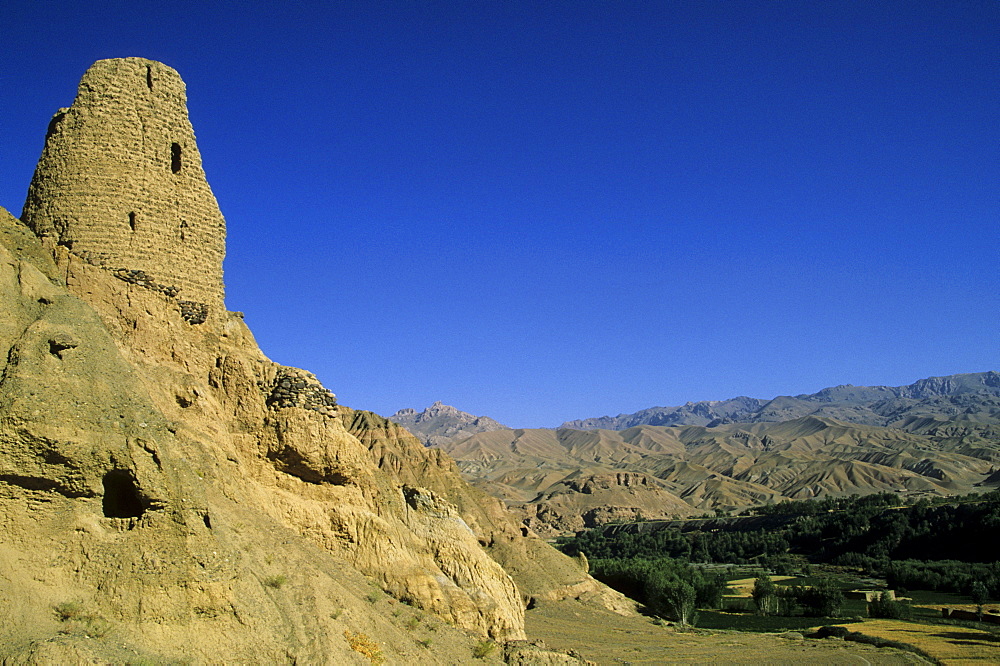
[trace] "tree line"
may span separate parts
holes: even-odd
[[[1000,596],[1000,572],[995,541],[984,536],[1000,533],[1000,491],[968,496],[949,504],[924,499],[905,507],[901,496],[891,493],[789,502],[754,509],[772,515],[795,515],[795,519],[776,529],[742,529],[737,521],[729,528],[724,521],[713,524],[717,531],[686,531],[669,527],[649,532],[608,534],[597,528],[560,540],[560,547],[570,555],[583,551],[590,559],[634,559],[652,561],[667,557],[689,562],[758,564],[784,574],[803,569],[811,562],[855,566],[874,574],[886,576],[892,585],[905,588],[950,591],[968,594],[974,581],[981,582],[992,597]]]
[[[675,620],[684,625],[695,623],[695,608],[720,608],[727,581],[723,574],[706,572],[692,567],[685,562],[668,558],[644,559],[640,558],[630,559],[613,558],[590,560],[590,569],[594,577],[642,604],[653,614]]]

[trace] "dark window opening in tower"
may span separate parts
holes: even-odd
[[[137,217],[135,212],[129,212],[128,217],[129,225],[132,231],[136,231],[136,223]]]
[[[179,237],[181,241],[184,241],[186,237],[186,230],[189,226],[187,222],[182,220],[180,224],[179,233]]]
[[[104,495],[103,500],[103,512],[106,517],[115,518],[141,517],[145,511],[140,493],[134,478],[128,470],[112,470],[105,474],[103,478]]]
[[[153,81],[152,76],[151,67],[147,65],[146,68],[146,82],[147,86],[151,91],[153,88]]]
[[[172,143],[171,148],[171,167],[172,173],[179,173],[181,169],[181,146],[177,143]]]

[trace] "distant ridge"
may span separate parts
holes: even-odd
[[[808,394],[764,400],[742,396],[728,400],[693,402],[677,407],[656,407],[629,414],[571,421],[558,429],[507,429],[437,438],[438,445],[455,458],[464,477],[522,513],[524,524],[542,534],[559,534],[616,521],[675,519],[706,511],[725,511],[785,500],[892,491],[914,498],[965,493],[1000,483],[1000,373],[994,371],[926,378],[900,387],[839,385]]]
[[[652,407],[633,413],[566,421],[561,427],[582,430],[604,429],[621,430],[642,425],[686,425],[715,426],[731,423],[778,422],[814,415],[862,425],[891,426],[899,425],[914,416],[949,416],[981,413],[990,418],[1000,415],[1000,372],[989,371],[927,378],[900,387],[841,385],[822,389],[816,393],[776,397],[770,400],[742,396],[726,400],[690,402],[676,407]]]
[[[990,419],[978,411],[972,415],[911,417],[899,428],[846,423],[832,418],[811,415],[780,422],[738,423],[715,426],[637,426],[622,430],[531,429],[484,432],[444,446],[466,478],[521,512],[526,525],[543,534],[558,534],[617,521],[676,519],[706,511],[729,511],[777,501],[891,491],[914,498],[967,493],[982,487],[992,487],[1000,481],[1000,416]]]
[[[400,410],[388,418],[392,421],[404,427],[419,438],[427,446],[440,446],[448,442],[460,440],[478,433],[508,429],[506,426],[487,416],[476,416],[437,401],[419,413],[415,409],[407,408]]]

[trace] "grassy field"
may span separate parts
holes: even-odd
[[[755,578],[736,578],[728,582],[729,589],[723,599],[723,610],[719,611],[700,610],[696,624],[699,627],[713,629],[729,629],[741,631],[774,632],[808,629],[822,623],[822,618],[795,616],[772,616],[764,617],[756,614],[754,605],[750,597],[755,582]],[[859,586],[858,581],[827,577],[779,576],[771,576],[771,580],[780,586],[800,585],[805,586],[815,585],[822,580],[831,580],[840,587],[846,590],[854,589]],[[862,600],[848,600],[844,601],[841,612],[835,621],[842,622],[859,621],[867,617],[867,603]]]
[[[912,599],[911,605],[914,619],[926,618],[931,619],[941,618],[941,609],[946,607],[951,609],[964,610],[975,612],[977,608],[975,604],[972,604],[968,596],[949,593],[926,591],[914,591],[906,593],[908,597]],[[1000,603],[985,603],[983,611],[992,609],[1000,610]]]
[[[729,580],[727,584],[730,590],[726,596],[739,597],[750,597],[755,583],[756,578],[737,578],[739,579]],[[795,576],[787,576],[774,575],[770,576],[771,582],[789,584],[788,581],[795,581]]]
[[[734,612],[700,610],[695,623],[698,628],[759,632],[801,631],[814,628],[825,622],[823,618],[795,616],[761,616],[752,612],[732,613]],[[841,624],[861,621],[861,618],[854,619],[838,618],[826,621]]]
[[[730,581],[730,590],[724,601],[731,610],[740,609],[744,612],[699,611],[696,626],[705,629],[756,632],[776,632],[799,631],[805,633],[822,624],[844,625],[848,630],[875,637],[910,644],[946,665],[1000,663],[1000,631],[974,622],[941,620],[941,607],[976,610],[967,597],[955,594],[917,590],[906,594],[911,600],[912,621],[868,619],[866,601],[853,599],[845,600],[838,619],[775,616],[762,617],[752,612],[753,604],[749,597],[755,580],[743,578]],[[821,578],[830,580],[843,589],[871,589],[871,581],[863,581],[842,573],[831,572],[819,577],[771,577],[779,585],[815,585]],[[986,609],[998,604],[987,604]]]
[[[863,623],[846,625],[846,629],[868,635],[909,644],[921,649],[947,666],[974,664],[980,665],[1000,663],[1000,634],[980,629],[916,622],[877,619],[864,621]]]
[[[673,627],[661,625],[644,616],[625,617],[578,602],[547,603],[543,601],[526,613],[526,629],[529,639],[542,639],[548,647],[562,650],[571,649],[599,665],[707,663],[720,664],[838,664],[891,666],[907,664],[924,664],[928,662],[913,654],[892,649],[880,648],[839,640],[817,640],[804,638],[799,634],[748,633],[704,630],[680,631]]]
[[[912,612],[912,621],[869,619],[867,602],[860,599],[845,599],[837,618],[757,615],[750,595],[755,581],[745,570],[731,569],[723,610],[698,610],[694,630],[680,631],[645,618],[642,622],[609,616],[601,619],[585,617],[592,611],[580,609],[573,618],[552,616],[545,609],[528,613],[530,625],[553,646],[575,642],[586,647],[579,652],[598,663],[678,663],[702,661],[721,663],[927,663],[921,657],[889,648],[876,648],[851,641],[801,638],[823,625],[842,625],[850,631],[910,645],[943,664],[1000,664],[1000,630],[971,621],[941,619],[941,607],[975,610],[966,596],[947,593],[916,591],[907,593]],[[812,586],[827,580],[844,590],[875,589],[879,581],[859,577],[853,572],[831,567],[807,576],[771,576],[777,586]],[[600,637],[590,644],[578,625],[586,625],[601,626]],[[851,652],[862,647],[866,652]],[[988,609],[999,604],[986,604]]]

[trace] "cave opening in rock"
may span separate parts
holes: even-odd
[[[139,489],[131,472],[124,470],[112,470],[105,474],[103,478],[104,493],[103,498],[103,512],[106,518],[129,518],[142,516],[145,511]]]

